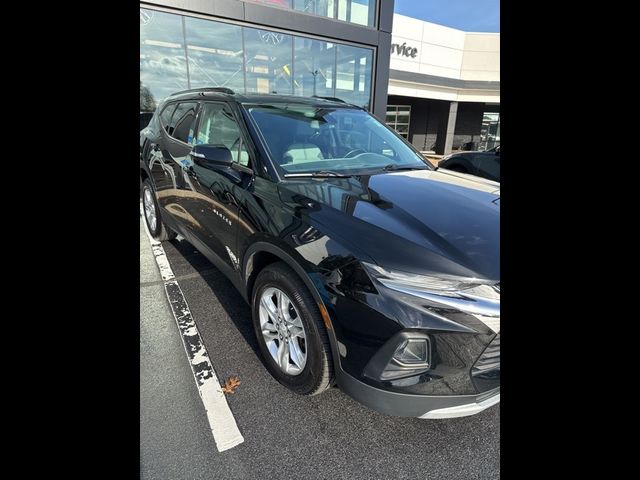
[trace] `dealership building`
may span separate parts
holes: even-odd
[[[499,142],[499,34],[469,33],[394,14],[392,0],[164,0],[140,3],[140,111],[152,111],[159,102],[175,91],[204,87],[226,87],[241,93],[271,93],[292,95],[336,97],[367,109],[386,122],[420,150],[443,154],[459,148],[474,149],[490,148]]]

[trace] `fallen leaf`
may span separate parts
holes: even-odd
[[[240,379],[236,376],[232,376],[227,379],[222,386],[222,391],[227,394],[233,394],[240,384]]]

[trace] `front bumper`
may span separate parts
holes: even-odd
[[[357,401],[372,409],[388,415],[408,417],[415,417],[427,419],[461,417],[476,414],[500,402],[500,387],[475,395],[447,395],[443,396],[406,394],[379,389],[360,381],[338,368],[337,375],[337,383],[342,390]]]

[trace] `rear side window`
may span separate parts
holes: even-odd
[[[162,128],[169,134],[171,134],[169,127],[171,120],[172,114],[175,110],[176,104],[170,104],[164,108],[160,116],[160,120]]]
[[[172,137],[185,143],[190,143],[193,138],[194,128],[194,123],[196,114],[197,104],[196,102],[191,103],[179,103],[174,114],[173,114],[169,128],[169,133]]]

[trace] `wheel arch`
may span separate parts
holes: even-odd
[[[140,179],[141,185],[145,179],[149,179],[153,187],[155,188],[155,184],[152,176],[147,165],[142,161],[140,161]]]
[[[282,261],[290,267],[298,276],[302,280],[316,302],[327,331],[331,346],[335,365],[339,364],[339,358],[338,351],[333,324],[321,294],[316,286],[302,266],[291,255],[281,248],[271,243],[263,241],[259,241],[252,244],[245,252],[242,268],[247,300],[251,305],[255,281],[258,275],[265,267],[275,262]]]
[[[253,288],[258,274],[267,266],[278,261],[283,261],[296,272],[297,275],[302,279],[316,301],[324,306],[324,302],[316,286],[309,277],[308,274],[292,256],[280,247],[264,241],[259,241],[252,244],[245,252],[242,271],[245,281],[247,297],[250,301],[253,292]]]

